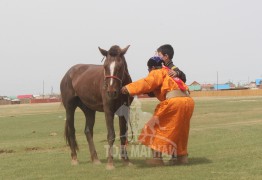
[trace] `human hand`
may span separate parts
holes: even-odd
[[[168,75],[171,77],[177,77],[177,75],[176,71],[170,69],[169,71],[168,69]]]
[[[126,86],[122,87],[121,92],[123,94],[129,94],[129,93],[126,87],[124,87]]]

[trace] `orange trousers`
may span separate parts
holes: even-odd
[[[157,151],[171,155],[181,156],[188,154],[187,147],[189,134],[190,124],[190,120],[192,116],[194,109],[194,100],[190,97],[176,97],[160,102],[155,109],[154,115],[145,125],[141,132],[141,133],[138,139],[141,143]]]

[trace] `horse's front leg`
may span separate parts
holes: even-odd
[[[107,133],[108,146],[109,144],[108,153],[108,161],[106,169],[110,170],[113,169],[114,169],[113,158],[113,146],[115,139],[114,121],[114,113],[110,112],[112,111],[106,112],[105,110],[105,115],[107,128],[108,134]]]
[[[120,135],[121,147],[120,152],[121,158],[125,166],[126,165],[132,165],[132,164],[129,160],[127,153],[126,144],[127,146],[128,134],[128,120],[126,120],[124,116],[119,116],[119,121]]]

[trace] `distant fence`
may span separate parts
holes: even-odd
[[[33,103],[31,104],[36,103],[48,103],[61,102],[61,99],[57,99],[57,98],[55,99],[22,99],[18,101],[5,100],[1,99],[0,101],[0,105],[4,105],[19,104],[26,104]]]
[[[30,99],[30,103],[48,103],[61,102],[61,100],[59,99]]]
[[[201,97],[218,96],[231,96],[235,97],[242,96],[262,96],[262,89],[258,89],[250,90],[252,89],[249,89],[245,90],[222,90],[206,91],[191,91],[190,93],[191,97]]]
[[[215,96],[221,97],[225,97],[229,96],[233,97],[246,96],[262,96],[262,89],[258,89],[252,90],[248,89],[246,90],[223,90],[205,91],[191,91],[190,94],[191,97],[217,97]],[[53,99],[25,99],[20,101],[19,104],[34,103],[48,103],[61,102],[61,99],[57,98]],[[6,100],[1,99],[0,101],[0,105],[16,104],[19,102],[14,102]],[[149,98],[149,96],[145,95],[141,95],[137,97],[140,98]]]

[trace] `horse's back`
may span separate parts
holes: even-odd
[[[71,98],[78,96],[82,102],[92,109],[95,110],[101,111],[103,110],[102,103],[102,98],[101,93],[102,89],[103,73],[103,66],[101,65],[85,64],[78,64],[73,66],[67,71],[67,72],[61,82],[60,86],[62,98],[68,98],[73,97]]]
[[[103,71],[103,67],[102,65],[86,64],[79,64],[72,66],[67,73],[69,73],[69,75],[72,80],[80,77],[85,74],[88,75],[95,72],[96,74],[102,71]]]
[[[102,73],[103,69],[102,65],[84,64],[79,64],[72,66],[66,73],[63,78],[60,85],[62,86],[65,83],[70,83],[67,81],[71,81],[72,83],[76,83],[76,81],[78,81],[82,78],[83,78],[91,76],[95,74],[98,79],[100,77],[96,75],[100,75]]]

